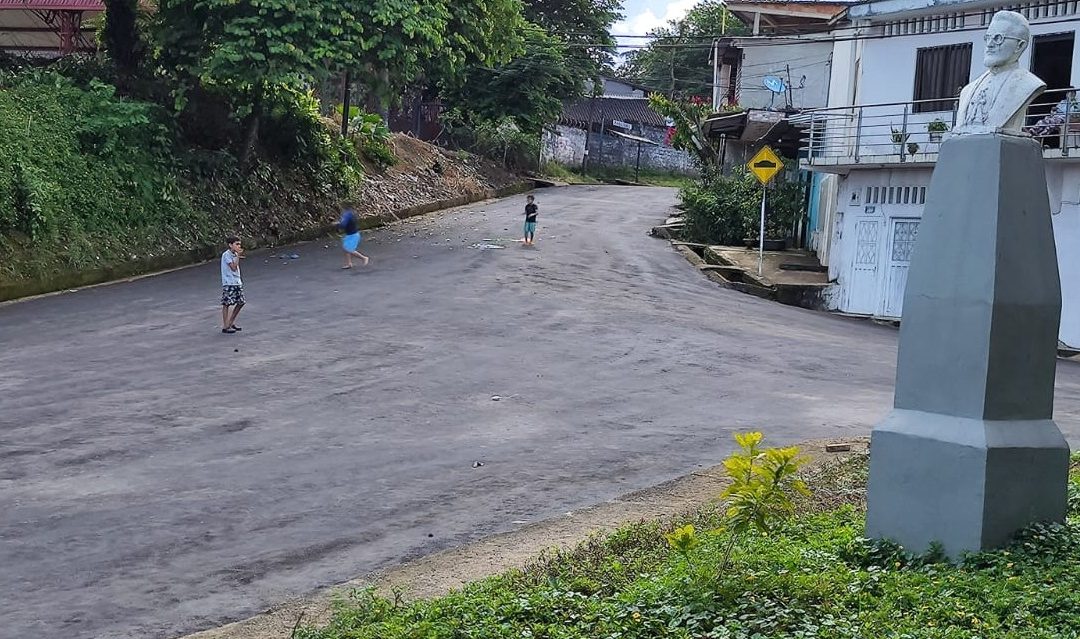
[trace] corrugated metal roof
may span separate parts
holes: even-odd
[[[648,98],[601,97],[599,98],[583,98],[565,105],[559,123],[572,126],[588,127],[591,122],[600,123],[601,116],[606,123],[616,120],[656,127],[666,127],[666,121],[662,116],[649,108]]]
[[[104,11],[104,3],[100,0],[0,0],[0,10],[66,10],[89,11]]]

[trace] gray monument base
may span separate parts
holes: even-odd
[[[906,286],[897,365],[895,409],[872,433],[867,528],[868,537],[892,539],[913,552],[922,552],[938,541],[949,556],[1002,546],[1020,529],[1036,521],[1060,521],[1065,517],[1069,448],[1052,419],[1057,339],[1061,303],[1056,254],[1041,146],[1031,138],[991,134],[954,137],[943,142],[930,185]]]
[[[1067,478],[1070,449],[1054,421],[989,421],[909,410],[897,409],[873,430],[871,445],[871,466],[868,494],[867,537],[891,539],[913,553],[925,552],[937,541],[949,557],[956,558],[962,553],[1004,546],[1017,531],[1035,521],[1063,521],[1067,510]]]

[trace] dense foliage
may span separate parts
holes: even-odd
[[[494,131],[506,132],[510,130],[505,121],[509,117],[520,134],[513,142],[514,152],[508,152],[506,144],[501,145],[503,157],[518,158],[508,164],[521,168],[538,168],[532,159],[538,156],[541,130],[557,121],[564,102],[583,95],[591,83],[598,82],[601,71],[609,70],[615,43],[609,31],[614,21],[620,18],[621,0],[525,0],[522,6],[525,21],[510,30],[520,38],[521,46],[508,61],[498,64],[485,63],[475,65],[463,74],[442,74],[437,76],[440,94],[450,112],[446,119],[451,139],[469,138],[475,141],[469,147],[481,150],[489,145],[482,143],[483,138],[491,139]],[[528,141],[529,149],[522,147]]]
[[[706,509],[687,520],[667,524],[643,522],[591,540],[573,550],[546,556],[526,569],[495,577],[433,600],[408,603],[386,601],[366,591],[355,592],[326,627],[302,629],[296,635],[305,639],[445,638],[650,639],[661,637],[684,639],[864,639],[870,637],[896,639],[1056,639],[1080,636],[1080,530],[1075,525],[1033,525],[1007,549],[970,556],[958,565],[943,564],[936,556],[912,557],[893,545],[862,539],[866,455],[833,466],[809,479],[815,493],[800,504],[801,515],[766,533],[753,532],[739,542],[729,569],[720,569],[728,532],[704,533],[685,553],[666,543],[690,525],[696,530],[713,531],[726,520],[720,511]],[[1075,470],[1069,493],[1080,494]],[[1080,515],[1074,498],[1069,516]]]
[[[680,196],[685,211],[686,235],[691,241],[722,245],[739,245],[745,239],[759,237],[762,186],[744,166],[738,166],[728,175],[709,175],[681,189]],[[783,239],[790,236],[793,226],[805,212],[805,190],[803,184],[778,178],[769,186],[766,201],[766,239]]]
[[[476,68],[457,87],[444,91],[445,98],[464,119],[478,122],[499,120],[504,117],[512,117],[520,127],[536,134],[545,125],[557,120],[565,99],[582,94],[587,69],[570,67],[575,59],[567,56],[566,47],[559,38],[549,35],[538,27],[533,26],[526,32],[524,52],[508,63],[497,68]]]
[[[566,43],[570,59],[566,62],[569,67],[585,69],[585,78],[594,79],[602,72],[607,72],[611,70],[616,42],[610,31],[612,25],[622,17],[622,0],[525,0],[524,12],[526,19],[541,26],[550,34]]]
[[[182,194],[179,182],[170,169],[170,133],[164,113],[151,105],[118,99],[112,87],[98,82],[84,90],[62,76],[46,72],[0,76],[0,182],[0,244],[8,258],[29,246],[50,256],[43,264],[84,266],[99,254],[122,251],[124,245],[149,235],[190,237],[202,220]],[[7,258],[0,267],[10,271],[15,265]]]
[[[289,166],[260,165],[246,175],[239,173],[236,159],[226,153],[177,147],[174,120],[168,108],[119,96],[112,85],[91,79],[84,85],[54,71],[25,70],[0,77],[0,181],[0,279],[18,279],[45,276],[51,273],[100,267],[125,261],[215,245],[237,222],[254,232],[272,232],[272,227],[249,219],[256,211],[274,209],[277,217],[310,223],[311,210],[331,213],[336,202],[359,183],[355,155],[335,138],[319,117],[316,101],[301,91],[279,91],[266,104],[269,132],[264,141],[270,154]],[[303,207],[295,203],[296,194],[304,194]]]

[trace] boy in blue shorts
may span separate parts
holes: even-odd
[[[358,219],[351,205],[347,205],[337,226],[346,234],[342,241],[342,246],[344,253],[344,262],[343,269],[352,269],[352,256],[358,257],[363,260],[364,265],[368,264],[369,258],[361,253],[357,250],[361,240],[358,223]]]
[[[524,245],[529,246],[534,244],[535,231],[537,223],[538,209],[534,196],[530,195],[527,198],[527,203],[525,209],[524,240]]]

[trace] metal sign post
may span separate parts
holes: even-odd
[[[759,248],[758,275],[762,275],[765,233],[766,211],[766,188],[768,183],[784,166],[780,159],[770,147],[765,146],[754,155],[747,167],[762,185],[762,198],[759,233]]]
[[[766,209],[766,187],[763,183],[762,188],[762,197],[760,218],[759,239],[759,249],[758,274],[761,277],[763,268],[764,237],[765,233]]]

